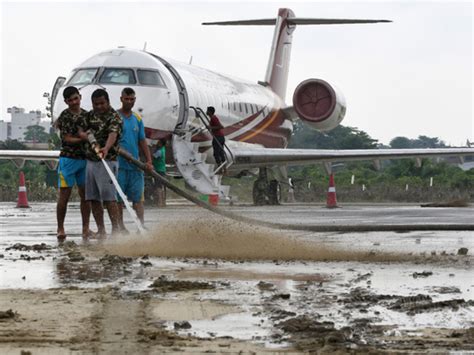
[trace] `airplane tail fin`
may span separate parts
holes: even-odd
[[[279,9],[277,18],[267,19],[244,20],[211,22],[205,22],[201,25],[236,25],[247,26],[256,25],[260,26],[271,25],[275,25],[274,35],[265,78],[265,82],[259,82],[260,84],[270,86],[275,93],[284,100],[286,94],[292,39],[292,35],[296,25],[318,25],[341,24],[362,24],[367,23],[392,22],[388,20],[345,19],[332,19],[302,18],[296,17],[291,9],[285,8]]]

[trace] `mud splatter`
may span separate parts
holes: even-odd
[[[107,243],[103,246],[107,252],[119,255],[135,257],[145,255],[165,257],[189,257],[234,260],[287,260],[336,261],[372,261],[381,262],[414,260],[416,256],[395,253],[339,249],[325,245],[316,240],[310,240],[299,237],[289,236],[288,232],[278,231],[262,227],[257,227],[222,219],[207,219],[176,223],[162,224],[159,229],[153,231],[147,236],[136,236]]]

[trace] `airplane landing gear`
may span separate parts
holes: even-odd
[[[253,189],[253,199],[254,205],[260,206],[265,205],[279,205],[281,202],[281,190],[280,183],[276,180],[272,180],[268,181],[267,169],[261,168],[259,172],[259,178],[254,182]]]

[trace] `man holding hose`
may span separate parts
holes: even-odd
[[[117,159],[119,147],[119,140],[122,130],[122,122],[118,114],[110,105],[108,93],[102,89],[96,89],[91,96],[93,109],[87,116],[85,126],[81,135],[92,133],[97,143],[89,149],[87,153],[86,181],[85,196],[86,200],[91,201],[92,213],[96,221],[99,237],[106,237],[102,202],[107,209],[112,225],[112,234],[119,233],[118,214],[118,207],[116,197],[117,194],[116,189],[101,160],[102,159],[106,162],[116,177],[118,173],[118,164]]]

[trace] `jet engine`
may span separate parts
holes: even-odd
[[[336,127],[343,120],[346,110],[345,100],[343,95],[325,81],[318,79],[307,79],[299,84],[295,90],[293,97],[293,106],[300,119],[306,124],[315,129],[321,131],[327,131]]]

